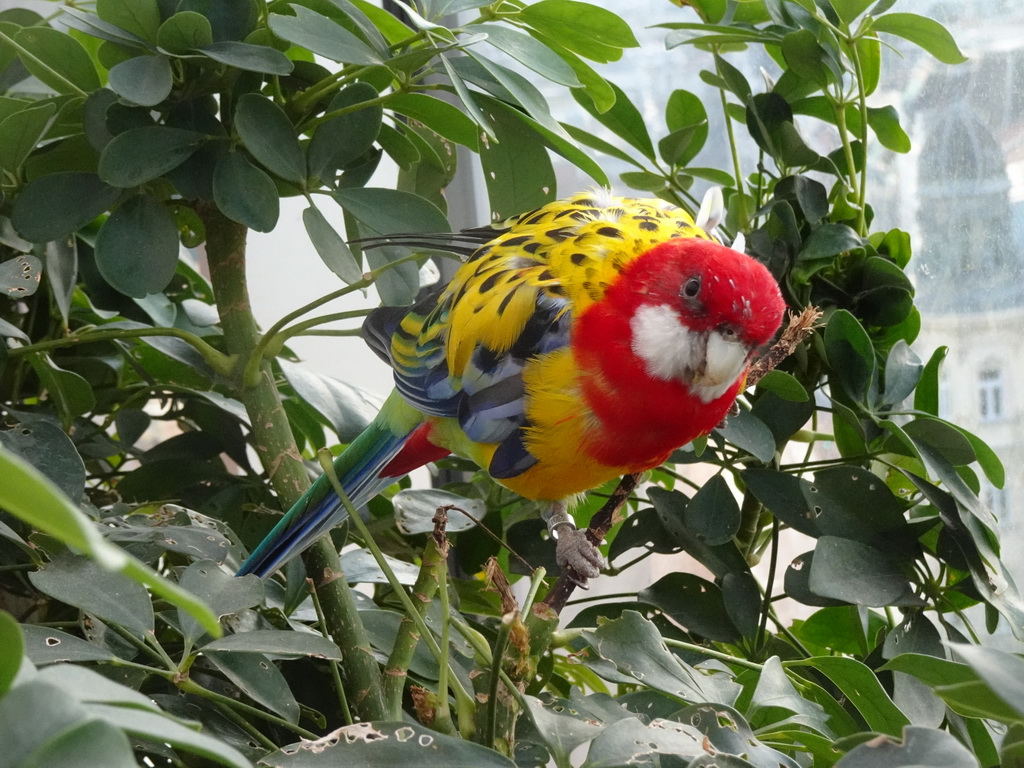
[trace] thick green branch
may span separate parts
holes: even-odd
[[[216,296],[228,351],[242,360],[252,359],[260,339],[248,296],[245,259],[246,228],[226,218],[212,203],[197,206],[207,231],[207,252],[212,286]],[[238,376],[234,382],[236,393],[245,405],[253,430],[253,445],[283,506],[288,507],[298,500],[309,484],[272,372],[270,362],[260,356],[251,383]],[[362,653],[356,638],[361,625],[350,589],[341,574],[339,557],[328,537],[320,540],[303,555],[308,576],[315,584],[323,608],[328,632],[345,655],[349,685],[356,687],[349,695],[359,718],[376,719],[384,715],[381,697],[361,695],[360,681],[378,676],[377,666],[371,655]]]

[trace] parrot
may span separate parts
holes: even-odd
[[[722,424],[742,389],[749,366],[780,328],[786,307],[777,282],[763,263],[718,241],[712,234],[721,218],[721,193],[707,195],[697,217],[664,200],[621,197],[599,188],[558,200],[503,222],[444,236],[392,236],[386,242],[445,249],[468,257],[448,283],[423,292],[410,307],[381,306],[368,315],[361,332],[365,341],[393,370],[395,386],[375,418],[334,460],[335,473],[355,509],[410,471],[453,453],[471,460],[516,494],[541,503],[560,567],[570,566],[585,579],[598,576],[602,555],[575,526],[570,509],[588,491],[617,477],[658,467],[673,451]],[[237,575],[268,576],[346,518],[348,513],[325,476],[320,476],[241,565]]]

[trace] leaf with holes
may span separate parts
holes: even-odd
[[[88,558],[65,553],[40,570],[29,574],[29,579],[39,590],[52,597],[141,635],[152,630],[154,626],[153,608],[146,588],[117,572],[106,570]]]
[[[74,444],[65,432],[53,423],[40,420],[34,422],[24,423],[8,430],[0,431],[0,444],[38,468],[64,493],[72,499],[79,499],[84,491],[86,476],[85,465]]]
[[[342,727],[315,741],[306,740],[292,744],[260,759],[267,768],[328,768],[342,763],[371,766],[392,766],[408,764],[411,755],[419,754],[421,758],[433,764],[449,766],[472,766],[476,768],[515,768],[515,762],[496,751],[464,739],[445,735],[415,723],[397,722],[365,722]]]
[[[0,291],[12,299],[21,299],[33,295],[38,288],[41,278],[42,264],[36,256],[29,254],[18,254],[13,258],[0,264]]]
[[[179,578],[179,586],[193,594],[207,604],[216,616],[220,618],[260,604],[264,596],[263,582],[255,577],[247,577],[237,578],[226,572],[215,562],[208,560],[201,560],[191,564]],[[195,642],[206,630],[184,611],[179,611],[179,620],[183,637],[190,643]]]
[[[117,657],[107,648],[56,629],[27,624],[22,626],[25,639],[25,652],[32,663],[40,666],[62,662],[114,661]]]
[[[247,696],[259,704],[294,724],[298,724],[300,713],[299,705],[284,676],[274,663],[262,654],[219,652],[204,650],[203,656],[215,667],[219,670]]]

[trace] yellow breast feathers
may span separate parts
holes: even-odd
[[[459,269],[439,302],[451,307],[447,325],[446,354],[452,375],[460,376],[475,348],[481,344],[499,353],[508,350],[519,338],[538,303],[547,300],[565,305],[563,310],[577,315],[601,296],[625,265],[658,243],[677,237],[709,237],[686,212],[664,201],[614,197],[601,189],[557,201],[512,219],[509,229],[481,248]]]

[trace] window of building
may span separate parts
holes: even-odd
[[[1002,371],[997,368],[986,368],[979,374],[979,413],[982,421],[990,422],[999,420],[1003,418],[1005,405],[1003,378]]]

